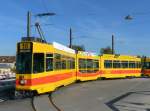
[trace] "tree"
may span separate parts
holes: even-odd
[[[79,51],[85,51],[85,49],[84,45],[72,45],[72,49]]]
[[[16,73],[16,67],[13,67],[9,70],[11,70],[11,72]]]
[[[110,46],[105,47],[107,48],[101,48],[100,51],[101,54],[112,54],[112,50]]]

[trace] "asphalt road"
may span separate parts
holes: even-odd
[[[52,99],[53,101],[61,111],[150,111],[150,78],[140,78],[136,79],[130,79],[110,80],[104,80],[85,82],[70,85],[59,89],[52,94]],[[19,110],[26,111],[33,111],[32,107],[31,106],[31,99],[24,99],[26,100],[8,101],[0,103],[0,111],[21,111]],[[47,104],[49,103],[48,99],[48,95],[44,96],[42,94],[42,96],[35,99],[37,101],[34,101],[37,109],[39,111],[55,111],[49,108],[52,108]]]
[[[53,100],[58,107],[64,111],[150,111],[150,79],[142,78],[140,79],[111,80],[99,81],[87,82],[71,85],[67,87],[62,88],[54,93],[52,96],[53,96]]]

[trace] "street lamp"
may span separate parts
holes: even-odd
[[[31,13],[32,12],[28,11],[27,16],[27,37],[31,37]],[[56,15],[56,13],[53,13],[50,12],[46,13],[41,13],[33,15],[36,17],[39,17],[52,16]]]

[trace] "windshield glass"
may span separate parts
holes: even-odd
[[[32,65],[32,53],[26,52],[24,53],[18,53],[17,56],[17,61],[16,66],[18,75],[19,74],[31,74],[31,71],[32,67],[31,69]]]

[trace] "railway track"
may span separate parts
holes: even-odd
[[[34,111],[62,111],[54,102],[52,98],[52,95],[50,94],[44,94],[46,95],[34,96],[31,100],[31,104]]]
[[[7,100],[0,98],[0,103],[7,101]]]

